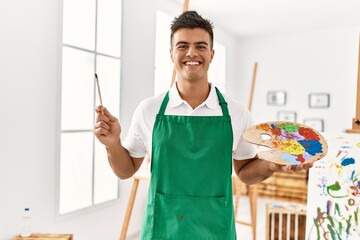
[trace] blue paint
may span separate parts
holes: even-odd
[[[331,209],[332,203],[329,199],[327,202],[326,209],[326,214],[329,215],[331,214]]]
[[[306,152],[304,154],[303,152],[303,157],[305,160],[309,160],[314,156],[312,155],[307,152]]]
[[[353,170],[351,176],[350,180],[351,178],[352,182],[354,180],[355,170]]]
[[[342,160],[341,165],[343,166],[347,166],[351,164],[354,164],[355,163],[355,159],[353,158],[346,158]]]
[[[297,141],[305,148],[305,151],[314,156],[315,155],[318,153],[322,153],[322,147],[321,143],[317,140],[299,140],[301,141]]]
[[[302,163],[297,160],[297,156],[296,156],[289,154],[283,154],[282,156],[281,154],[281,159],[287,162],[292,165],[300,165],[298,164]]]

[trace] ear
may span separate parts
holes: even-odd
[[[211,55],[210,64],[212,62],[215,52],[215,50],[213,48],[211,51]]]
[[[173,50],[172,48],[169,50],[171,59],[174,64]]]

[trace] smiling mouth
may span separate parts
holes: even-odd
[[[197,61],[188,61],[183,63],[186,65],[189,66],[197,66],[201,64],[201,62]]]

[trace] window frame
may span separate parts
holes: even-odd
[[[119,107],[118,111],[120,112],[120,94],[121,82],[122,60],[122,40],[120,43],[120,51],[118,57],[103,53],[97,51],[97,47],[98,5],[98,0],[94,0],[96,5],[95,8],[95,36],[94,34],[95,41],[94,50],[85,49],[80,47],[69,44],[63,42],[64,1],[59,1],[59,13],[58,34],[59,38],[58,47],[59,65],[57,89],[57,101],[56,146],[56,155],[55,178],[56,189],[55,190],[55,218],[56,222],[67,220],[75,216],[79,216],[84,213],[97,211],[106,206],[118,204],[120,200],[120,183],[117,178],[117,192],[115,198],[99,203],[95,203],[95,180],[94,182],[95,174],[95,147],[96,149],[95,141],[98,141],[93,134],[92,139],[92,160],[91,158],[92,168],[91,197],[91,204],[88,206],[80,208],[64,213],[60,213],[60,205],[61,163],[61,138],[63,133],[73,133],[92,132],[92,129],[85,129],[63,130],[61,124],[62,112],[62,95],[63,91],[62,87],[63,75],[62,77],[63,65],[62,63],[63,59],[63,48],[65,47],[93,54],[94,58],[94,72],[97,71],[98,56],[101,56],[119,60],[119,96]],[[123,0],[119,0],[121,9],[121,20],[120,24],[121,28],[120,33],[120,39],[123,32],[123,23],[122,19],[123,13]],[[93,106],[95,106],[97,99],[95,81],[94,82],[94,93],[93,91],[94,99]],[[95,122],[95,112],[93,118],[93,126]]]

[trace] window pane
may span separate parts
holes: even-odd
[[[62,86],[62,106],[61,104],[62,111],[61,113],[62,117],[61,122],[62,126],[62,130],[81,129],[92,129],[93,124],[94,106],[94,54],[66,47],[63,47]]]
[[[121,0],[98,0],[97,33],[97,51],[101,53],[107,54],[113,56],[120,57],[121,35]]]
[[[166,91],[169,90],[171,82],[173,70],[173,65],[171,65],[167,68],[163,66],[157,67],[156,66],[155,73],[154,93],[156,95]]]
[[[63,43],[64,43],[91,50],[94,50],[95,46],[95,18],[96,0],[64,0],[63,7]]]
[[[209,68],[208,77],[210,82],[214,83],[214,85],[218,87],[221,92],[225,93],[226,91],[226,84],[225,86],[226,80],[226,68],[225,70],[226,64],[226,50],[225,46],[216,42],[214,42],[214,46],[215,54],[212,62]]]
[[[174,66],[171,60],[170,53],[169,54],[170,46],[170,25],[173,18],[170,16],[160,11],[157,11],[156,16],[156,35],[155,58],[155,73],[154,94],[156,95],[168,90],[170,86],[171,82],[172,74]]]
[[[103,104],[110,112],[110,113],[116,117],[119,117],[120,100],[120,61],[121,60],[108,57],[97,55],[97,74],[99,79],[99,83],[101,91]],[[98,95],[96,98],[96,105],[100,105]],[[96,93],[97,95],[97,90]]]
[[[113,172],[110,166],[107,158],[107,154],[105,148],[99,141],[95,141],[95,165],[94,188],[94,204],[96,204],[115,199],[118,197],[118,180],[116,176]]]
[[[99,82],[101,90],[103,105],[107,107],[111,114],[117,117],[119,116],[120,100],[120,60],[99,55],[97,57],[97,73],[99,78]],[[110,168],[107,158],[107,154],[103,145],[96,141],[95,146],[95,165],[94,188],[94,204],[95,204],[118,198],[118,182],[117,178]],[[98,95],[96,98],[96,105],[100,104]]]
[[[88,132],[84,133],[61,133],[61,148],[60,171],[60,214],[86,207],[91,206],[92,202],[92,161],[93,137],[92,132]]]

